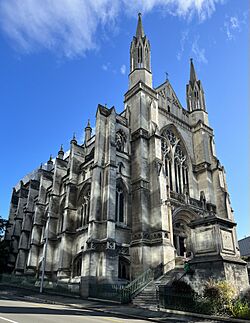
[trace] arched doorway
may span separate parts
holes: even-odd
[[[126,280],[130,280],[130,263],[128,259],[122,256],[119,256],[118,271],[118,278]]]
[[[187,210],[183,208],[178,208],[174,211],[173,216],[173,232],[174,248],[175,246],[177,256],[187,258],[185,257],[189,257],[193,254],[191,240],[191,228],[189,227],[189,223],[197,218],[197,216],[193,211]]]

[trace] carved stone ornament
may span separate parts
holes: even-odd
[[[124,132],[125,131],[120,130],[116,132],[116,147],[117,151],[124,152],[125,144],[127,140],[126,136]]]

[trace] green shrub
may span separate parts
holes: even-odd
[[[239,299],[237,299],[232,305],[230,309],[233,316],[237,318],[250,319],[250,308],[247,302]]]
[[[250,319],[250,315],[249,296],[250,292],[247,289],[241,297],[236,297],[236,291],[229,283],[225,281],[221,281],[209,280],[205,285],[203,295],[197,298],[196,302],[198,310],[206,314],[213,314],[218,315],[229,316],[237,318]]]
[[[245,301],[247,304],[248,302],[249,308],[250,306],[250,287],[248,286],[241,294],[241,299]]]
[[[209,280],[205,285],[203,295],[204,301],[202,302],[206,302],[209,307],[212,314],[223,315],[231,316],[231,310],[234,299],[236,295],[236,290],[225,281],[219,281]]]

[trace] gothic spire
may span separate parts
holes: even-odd
[[[192,85],[193,86],[196,81],[197,83],[197,78],[196,73],[193,62],[193,60],[191,57],[190,62],[190,82]]]
[[[201,110],[206,111],[205,101],[204,92],[202,86],[201,81],[197,79],[197,77],[193,62],[193,60],[191,57],[190,62],[190,77],[189,84],[187,84],[186,92],[187,98],[187,102],[188,110],[191,112],[195,110]]]
[[[138,19],[136,32],[136,36],[133,37],[130,48],[130,65],[129,84],[129,88],[131,88],[140,81],[147,85],[147,86],[152,87],[151,59],[150,43],[145,34],[142,24],[141,13],[138,14]]]
[[[138,20],[136,34],[136,38],[143,38],[145,35],[142,23],[141,14],[142,13],[138,13]]]

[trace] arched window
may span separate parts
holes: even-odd
[[[120,223],[125,223],[125,202],[123,187],[122,189],[121,185],[117,185],[116,190],[116,208],[115,213],[116,221]]]
[[[82,255],[79,256],[74,260],[73,265],[73,277],[80,276],[81,276],[82,262]]]
[[[184,194],[188,189],[188,175],[187,158],[184,147],[181,141],[171,129],[166,129],[162,134],[162,153],[165,161],[164,166],[165,164],[165,173],[168,180],[168,184],[171,191],[174,191],[180,194]]]
[[[138,49],[138,67],[141,67],[142,59],[142,48],[141,44],[139,44]]]
[[[146,44],[145,51],[145,64],[147,69],[150,69],[149,62],[149,50],[147,45]]]

